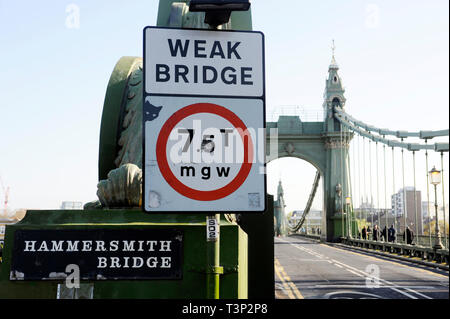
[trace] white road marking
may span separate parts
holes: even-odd
[[[399,286],[393,283],[383,279],[379,278],[380,282],[383,282],[384,286],[380,286],[380,288],[388,288],[393,290],[409,298],[414,299],[419,299],[404,291],[399,289],[404,289],[410,292],[425,298],[428,299],[434,299],[430,297],[410,288]],[[340,268],[343,268],[349,272],[357,276],[364,278],[371,278],[372,276],[363,271],[333,259],[330,261]],[[288,243],[292,246],[298,249],[306,252],[317,257],[317,253],[314,252],[306,248],[285,240],[278,239],[283,242]]]
[[[367,286],[363,285],[315,285],[308,288],[335,288],[339,289],[350,288],[367,288]],[[420,289],[437,289],[436,287],[422,286],[403,286],[403,288]],[[386,289],[389,287],[385,287],[379,286],[381,287],[374,287],[374,289]]]

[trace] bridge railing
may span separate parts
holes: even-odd
[[[373,250],[410,258],[414,258],[415,257],[428,262],[434,262],[437,264],[444,264],[449,265],[449,249],[435,249],[431,247],[427,247],[418,245],[409,245],[402,242],[398,241],[396,243],[380,241],[367,240],[348,238],[343,238],[341,242],[346,245],[362,248]]]
[[[414,238],[411,245],[415,245],[425,247],[432,247],[435,245],[436,237],[435,235],[431,235],[431,237],[428,235],[414,235]],[[395,242],[399,244],[406,244],[403,234],[400,234],[400,235],[396,237],[396,241]],[[448,236],[446,241],[445,237],[441,236],[440,235],[441,241],[442,243],[446,243],[450,242],[450,237]],[[373,240],[373,234],[369,234],[368,239],[368,241],[372,242]],[[382,242],[386,243],[383,238],[377,241]],[[360,236],[355,239],[359,239],[362,240]]]
[[[386,256],[397,257],[401,259],[405,259],[416,262],[419,260],[426,263],[431,266],[434,266],[448,270],[449,260],[449,249],[435,249],[429,246],[428,247],[419,245],[409,245],[399,241],[395,243],[389,242],[357,239],[353,238],[342,238],[341,241],[342,244],[358,248],[372,250],[382,254],[386,254]],[[293,234],[299,236],[314,239],[319,239],[320,235],[307,234],[298,232]],[[428,244],[429,242],[429,236],[428,238]]]

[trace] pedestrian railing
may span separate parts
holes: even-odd
[[[420,235],[418,236],[414,236],[414,238],[412,242],[412,245],[416,245],[424,247],[431,247],[435,246],[436,238],[433,234],[431,237],[428,235]],[[404,244],[406,244],[403,234],[400,234],[400,235],[396,237],[395,243]],[[441,236],[441,241],[443,245],[443,246],[447,247],[449,242],[449,238],[448,237],[446,241],[445,238]],[[373,237],[371,233],[367,236],[367,240],[372,241],[373,241]],[[383,236],[380,236],[378,240],[378,241],[385,242]],[[361,239],[359,236],[357,239]]]
[[[341,243],[351,246],[380,251],[407,257],[415,257],[421,259],[425,261],[449,264],[449,252],[448,248],[444,249],[434,249],[433,247],[429,247],[418,245],[409,245],[404,243],[401,239],[396,242],[390,242],[367,240],[348,238],[343,238]],[[429,245],[429,238],[428,243]]]

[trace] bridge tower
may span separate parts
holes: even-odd
[[[336,61],[334,52],[335,48],[333,40],[333,54],[326,81],[323,106],[324,110],[324,143],[326,155],[326,174],[324,181],[326,216],[322,221],[323,225],[322,229],[326,229],[326,240],[336,239],[346,234],[346,229],[342,223],[343,218],[342,214],[347,211],[345,204],[345,199],[350,193],[348,155],[349,147],[349,143],[353,135],[344,127],[340,123],[334,116],[334,107],[338,106],[345,109],[346,99],[344,95],[345,91],[342,80],[338,73],[339,67]]]
[[[284,191],[283,189],[281,180],[280,179],[279,184],[277,190],[277,199],[274,203],[274,214],[276,221],[276,235],[281,235],[285,236],[287,234],[286,215],[285,208],[286,206],[284,196]]]

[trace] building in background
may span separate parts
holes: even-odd
[[[428,222],[430,219],[430,217],[433,218],[433,216],[430,216],[430,211],[432,212],[433,203],[426,201],[422,201],[422,214],[423,220],[424,222]]]
[[[302,224],[302,228],[305,233],[307,228],[307,234],[318,234],[318,230],[321,229],[322,223],[322,211],[320,210],[315,209],[311,209],[305,219],[305,221],[303,225]],[[302,210],[295,210],[297,211],[293,211],[292,215],[291,220],[296,222],[300,220],[301,220],[304,211]]]
[[[397,224],[397,230],[403,233],[405,226],[405,214],[407,226],[416,233],[421,234],[423,233],[423,223],[422,204],[421,191],[416,190],[414,187],[406,187],[401,189],[395,194],[393,194],[391,198],[392,208],[393,213],[396,218]],[[416,226],[416,219],[418,224],[416,228]]]
[[[65,210],[82,210],[83,208],[83,203],[81,202],[63,201],[61,205],[60,209]]]

